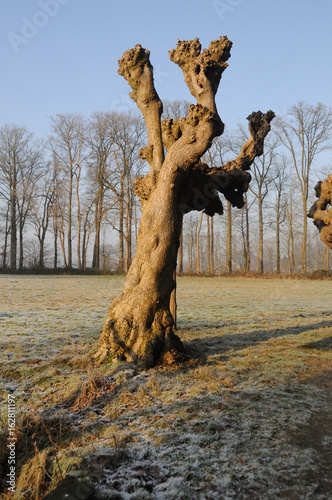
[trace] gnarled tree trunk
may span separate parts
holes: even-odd
[[[234,206],[243,207],[243,193],[247,190],[251,176],[247,171],[256,156],[262,154],[264,138],[270,129],[270,122],[275,115],[271,112],[264,114],[258,112],[248,116],[251,136],[236,159],[219,168],[211,168],[199,162],[200,158],[211,145],[213,138],[222,134],[224,126],[216,110],[215,96],[222,73],[227,66],[226,62],[230,55],[231,43],[225,36],[211,43],[209,49],[202,52],[198,39],[191,41],[178,41],[177,48],[170,51],[170,59],[180,66],[192,95],[196,98],[197,104],[190,107],[187,119],[161,121],[162,104],[154,87],[152,67],[149,60],[149,53],[139,45],[125,53],[119,63],[119,73],[124,76],[133,89],[131,96],[143,114],[148,131],[148,146],[142,149],[139,155],[150,163],[150,173],[135,180],[135,190],[142,204],[142,216],[139,228],[136,252],[127,276],[122,294],[111,303],[100,341],[100,348],[95,357],[100,361],[110,356],[114,359],[136,362],[140,368],[148,368],[163,360],[171,360],[184,350],[181,341],[174,332],[174,320],[170,310],[170,299],[175,287],[175,272],[183,215],[192,210],[203,211],[209,215],[222,214],[223,208],[217,191],[222,192]],[[164,147],[168,154],[164,160]]]
[[[309,210],[308,217],[313,218],[314,222],[320,233],[320,239],[332,250],[332,180],[332,174],[330,174],[325,181],[316,183],[315,192],[318,199]],[[329,204],[331,208],[328,208]]]

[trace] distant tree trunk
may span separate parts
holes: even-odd
[[[93,251],[93,256],[92,267],[96,269],[100,269],[100,234],[101,228],[100,226],[98,213],[97,212],[95,223],[95,237]],[[96,211],[100,210],[97,206]]]
[[[44,240],[42,239],[40,239],[39,244],[39,267],[42,271],[45,267],[44,258]]]
[[[200,274],[200,255],[199,242],[199,238],[202,224],[203,214],[203,210],[200,215],[199,223],[196,235],[196,274]]]
[[[297,268],[296,267],[295,253],[294,244],[294,235],[292,230],[291,235],[291,258],[293,271],[291,272],[296,273]]]
[[[57,269],[58,255],[58,247],[57,243],[58,237],[58,231],[56,223],[53,224],[54,240],[54,262],[53,266],[55,270]]]
[[[87,265],[87,252],[91,231],[91,227],[89,219],[89,215],[90,215],[93,204],[94,203],[90,203],[90,204],[87,208],[84,213],[83,234],[82,238],[81,257],[82,268],[85,270]]]
[[[126,234],[125,241],[126,245],[125,266],[125,273],[127,274],[128,271],[131,263],[131,244],[132,222],[132,216],[130,191],[127,187],[126,200],[125,218]]]
[[[17,249],[17,225],[16,220],[17,216],[16,203],[17,202],[16,195],[16,173],[12,180],[12,185],[10,199],[10,268],[12,271],[16,271]]]
[[[210,253],[211,249],[211,243],[210,224],[210,217],[211,216],[207,215],[207,274],[210,274],[211,268],[210,270],[211,262],[211,257]]]
[[[10,205],[8,202],[7,209],[7,210],[5,218],[5,236],[3,249],[3,253],[2,268],[5,269],[6,269],[7,265],[7,248],[8,244],[9,226],[9,213]]]
[[[305,273],[307,268],[307,197],[303,195],[302,199],[303,205],[303,227],[301,253],[301,273]]]
[[[288,195],[288,200],[286,206],[286,213],[285,213],[287,224],[288,238],[287,236],[288,256],[288,261],[289,273],[295,273],[297,270],[296,266],[295,251],[295,244],[294,240],[295,236],[294,231],[295,222],[294,205],[294,191],[291,185]]]
[[[277,274],[280,274],[281,270],[281,265],[280,246],[280,216],[279,212],[277,212],[276,221],[276,270]]]
[[[264,232],[263,222],[262,197],[260,192],[260,196],[258,198],[258,203],[259,225],[259,250],[258,254],[257,271],[261,274],[263,274],[264,270],[263,260]]]
[[[171,293],[170,300],[170,312],[172,316],[174,324],[174,329],[176,329],[177,319],[177,309],[176,290],[176,269],[173,274],[174,286],[174,287]]]
[[[286,217],[286,203],[282,201],[282,196],[285,186],[287,178],[287,158],[283,157],[281,163],[277,164],[276,173],[273,183],[275,189],[276,195],[276,202],[274,207],[276,215],[276,270],[277,274],[280,274],[281,270],[280,240],[280,232],[281,224],[285,221]]]
[[[103,187],[100,183],[98,189],[98,194],[95,200],[95,208],[94,221],[95,237],[93,249],[93,254],[92,267],[96,269],[100,269],[100,260],[101,230],[101,224],[103,216]]]
[[[80,270],[82,269],[81,254],[81,225],[82,221],[81,206],[80,199],[79,186],[80,180],[81,170],[79,167],[77,175],[76,173],[77,180],[76,187],[77,212],[77,261],[78,269]]]
[[[124,194],[124,190],[122,180],[121,183],[119,202],[119,269],[120,273],[123,273],[125,269],[124,248],[124,198],[123,200]]]
[[[249,211],[247,195],[245,195],[245,210],[246,230],[246,256],[245,267],[245,271],[248,272],[250,271],[250,242],[249,223]]]
[[[290,235],[289,233],[287,240],[287,254],[288,270],[288,274],[291,275],[291,259],[290,242]]]
[[[180,275],[183,273],[183,229],[182,229],[180,237],[179,251],[178,254],[178,271]]]
[[[326,246],[325,254],[326,270],[329,271],[330,271],[331,266],[330,263],[330,250],[328,246]]]
[[[19,225],[19,270],[21,271],[23,270],[24,256],[24,247],[23,242],[24,238],[23,229],[23,225],[21,222]]]
[[[55,208],[54,204],[52,208],[53,210],[54,219],[56,226],[56,233],[58,236],[63,256],[64,266],[66,268],[68,267],[67,262],[65,246],[65,238],[64,223],[62,215],[60,219],[59,219],[56,214]]]
[[[245,233],[244,219],[245,215],[242,211],[241,230],[242,239],[243,255],[243,269],[245,273],[246,271],[247,261],[247,257],[246,238],[246,231]]]
[[[87,260],[86,258],[87,240],[87,230],[85,226],[83,231],[82,246],[82,251],[81,249],[82,254],[81,258],[82,266],[83,270],[86,270],[86,264]]]
[[[232,221],[231,204],[228,200],[227,203],[227,239],[226,260],[226,267],[228,274],[232,274]]]
[[[212,216],[210,220],[211,224],[211,237],[210,254],[211,258],[210,259],[210,274],[213,275],[214,275],[214,222],[213,222],[214,220]]]
[[[193,245],[194,245],[193,241],[194,239],[191,224],[190,226],[190,232],[188,236],[188,246],[187,244],[188,252],[189,270],[189,274],[193,274]]]
[[[87,267],[87,253],[90,237],[91,232],[91,228],[87,229],[86,226],[84,228],[82,246],[82,264],[84,271]]]
[[[72,267],[72,200],[73,178],[73,174],[71,170],[69,177],[69,187],[68,208],[68,213],[67,218],[68,216],[67,237],[67,246],[68,264],[68,268],[71,269]]]

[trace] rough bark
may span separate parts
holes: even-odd
[[[318,199],[316,201],[309,210],[308,217],[312,218],[316,227],[317,227],[320,233],[320,239],[332,250],[332,207],[331,209],[332,201],[332,174],[330,174],[325,181],[319,181],[315,187],[315,192]]]
[[[224,210],[217,192],[223,193],[233,206],[243,206],[243,193],[248,189],[250,174],[246,171],[256,156],[262,153],[263,141],[270,128],[273,113],[254,113],[248,117],[252,135],[235,160],[220,168],[210,168],[198,160],[211,145],[213,138],[222,134],[224,127],[215,106],[215,96],[222,73],[227,66],[226,60],[230,57],[231,42],[225,36],[211,43],[209,48],[202,51],[198,39],[190,41],[178,41],[176,49],[170,51],[170,59],[181,67],[187,86],[198,104],[191,105],[187,117],[181,120],[160,120],[162,105],[153,84],[153,71],[149,58],[149,53],[139,45],[125,53],[119,62],[119,73],[124,76],[133,89],[131,95],[143,114],[148,132],[148,145],[139,154],[150,163],[150,173],[135,180],[135,190],[142,204],[142,216],[138,233],[136,252],[128,273],[122,294],[112,302],[104,326],[100,341],[100,348],[95,357],[101,361],[109,356],[113,359],[135,362],[142,368],[151,367],[159,361],[171,362],[184,352],[183,344],[174,332],[174,321],[170,309],[170,299],[175,287],[175,272],[183,215],[192,210],[203,211],[211,216]],[[164,160],[163,143],[168,154]]]

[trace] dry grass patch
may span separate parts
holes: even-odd
[[[106,394],[113,392],[117,388],[116,384],[109,382],[104,376],[99,373],[91,373],[88,379],[82,382],[82,383],[75,393],[65,402],[65,405],[69,405],[71,411],[77,412],[82,409],[89,407],[94,402],[101,398]]]

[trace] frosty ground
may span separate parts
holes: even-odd
[[[14,499],[41,499],[59,484],[70,484],[81,498],[130,499],[315,499],[331,499],[332,433],[332,281],[219,278],[178,278],[178,333],[191,355],[191,360],[181,365],[159,367],[140,373],[130,364],[111,364],[95,367],[90,356],[98,349],[98,340],[110,300],[121,291],[125,278],[113,276],[1,276],[0,280],[1,293],[0,322],[2,407],[1,412],[1,444],[5,446],[7,435],[7,393],[15,393],[17,418],[17,479]],[[0,477],[4,477],[7,462],[6,447],[2,446]],[[6,485],[3,481],[1,498],[7,498]]]

